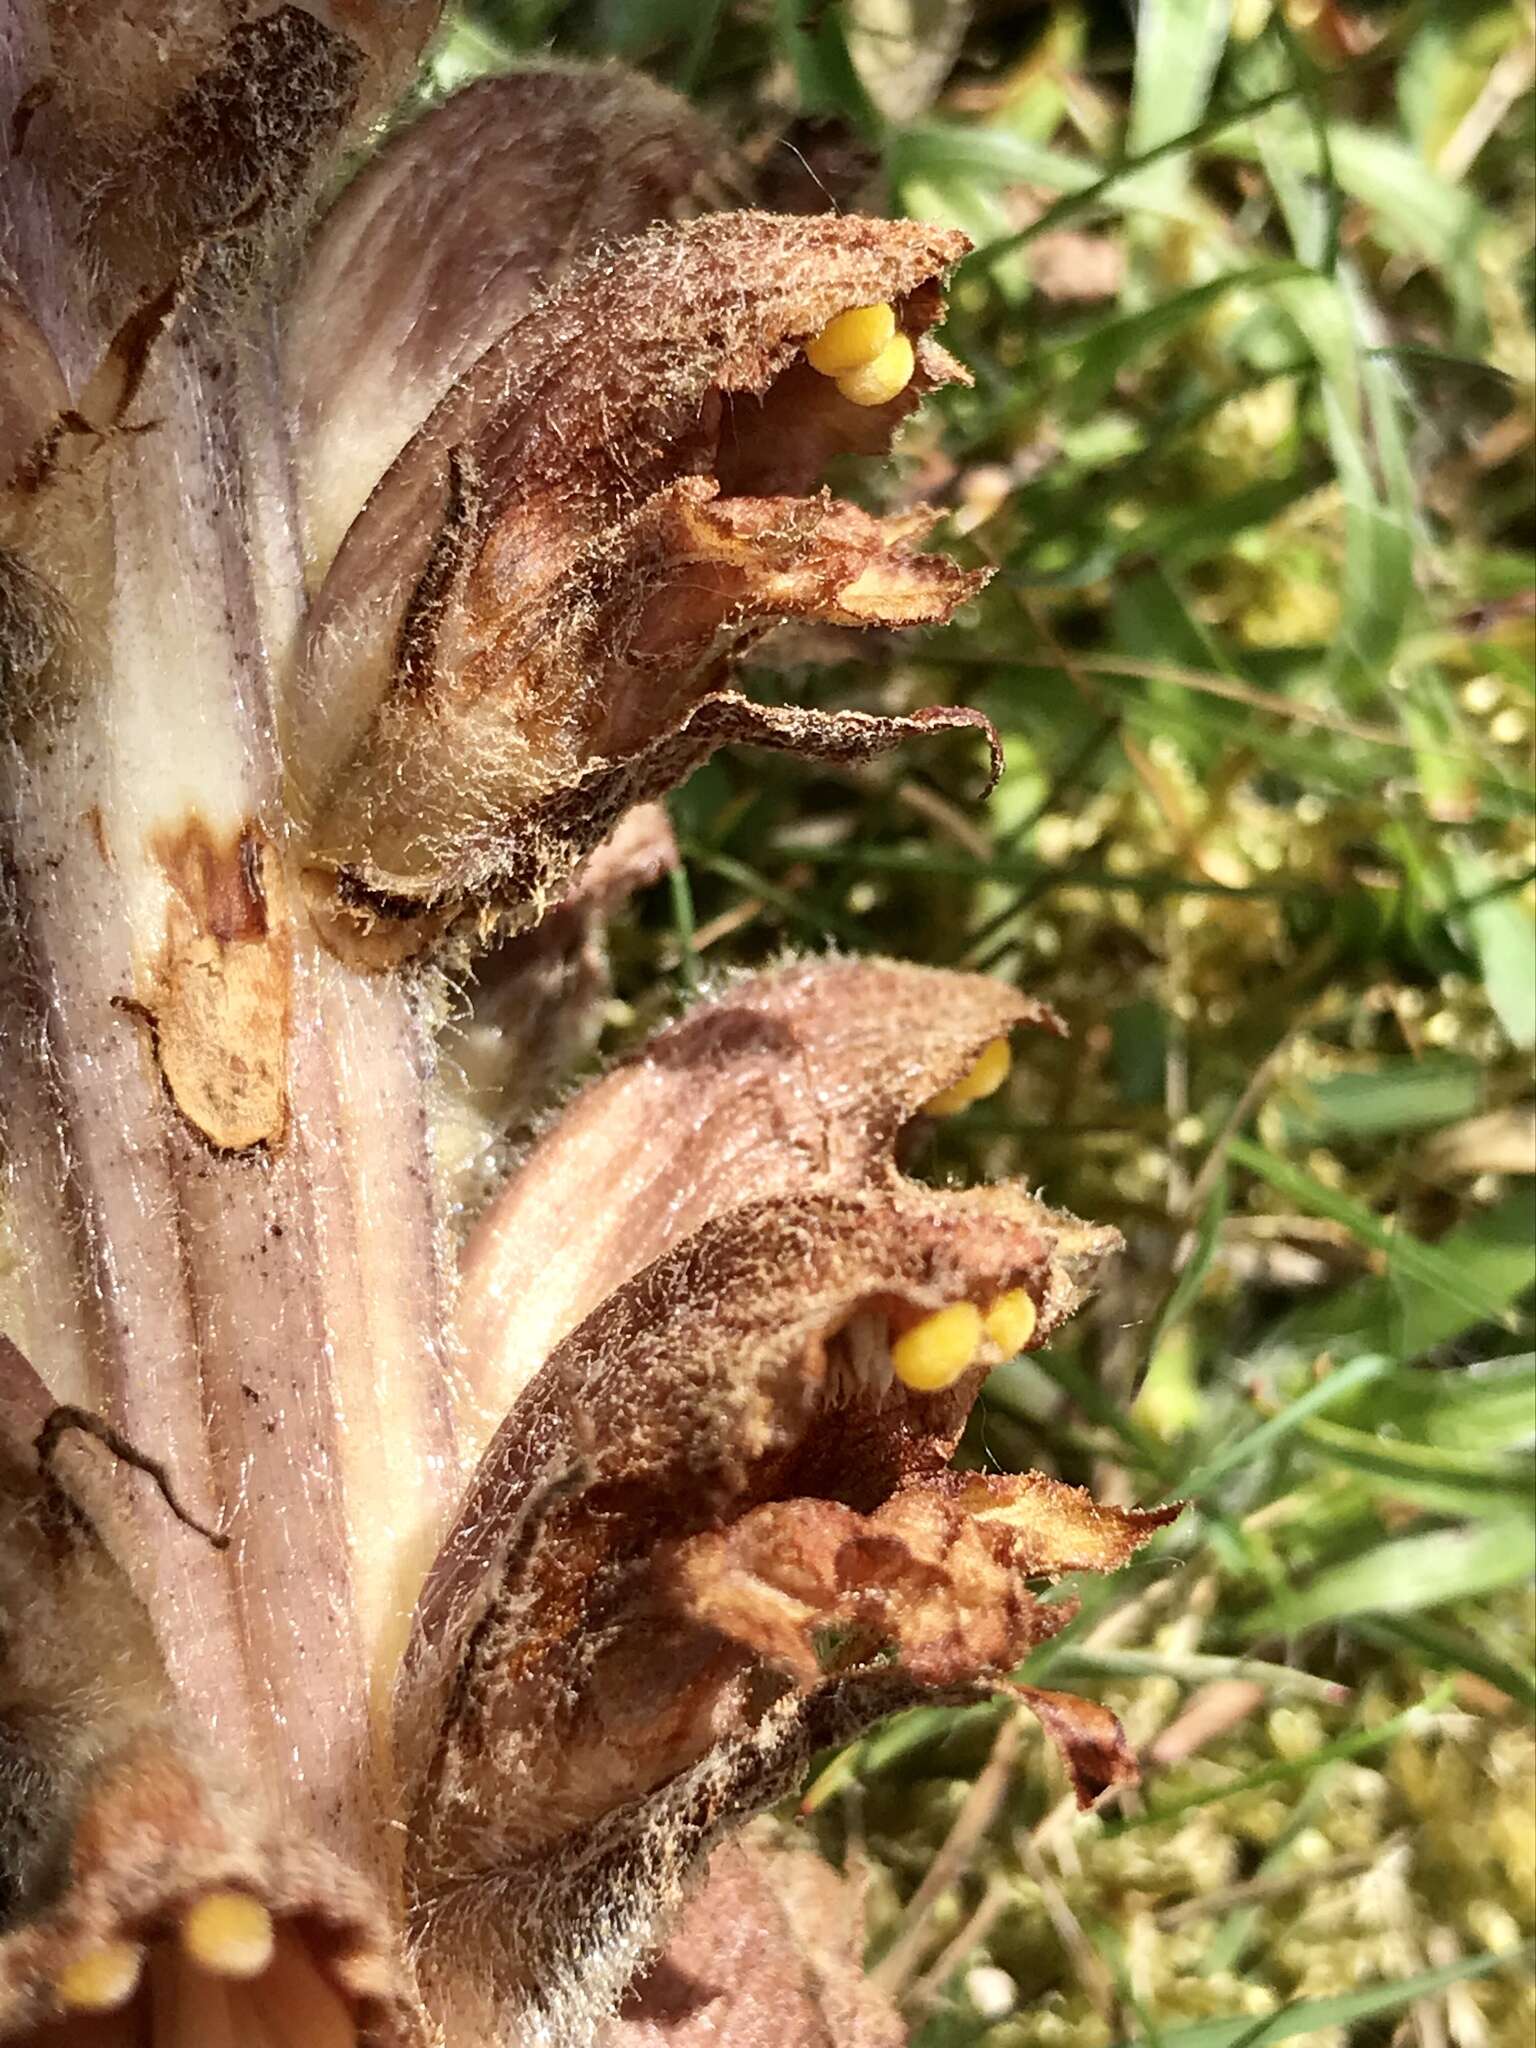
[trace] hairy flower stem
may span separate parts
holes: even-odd
[[[358,1750],[386,1733],[388,1679],[447,1498],[454,1465],[441,1346],[442,1293],[423,1094],[430,1059],[407,985],[345,969],[296,921],[276,732],[277,660],[293,639],[295,535],[264,339],[192,310],[157,355],[128,422],[78,452],[79,473],[42,488],[91,496],[96,517],[85,538],[100,608],[47,677],[65,701],[41,702],[7,749],[8,852],[21,959],[6,1084],[19,1106],[10,1152],[21,1348],[50,1361],[55,1392],[99,1413],[169,1468],[198,1516],[231,1532],[226,1552],[179,1528],[140,1477],[111,1480],[130,1495],[139,1542],[123,1563],[148,1613],[177,1698],[195,1724],[219,1727],[282,1816],[347,1815],[347,1848],[370,1864],[398,1849]]]

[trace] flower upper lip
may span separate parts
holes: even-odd
[[[582,1090],[477,1223],[466,1246],[459,1313],[467,1391],[460,1429],[475,1455],[544,1357],[606,1296],[715,1216],[746,1203],[813,1187],[845,1191],[893,1182],[897,1134],[938,1090],[967,1069],[984,1044],[1019,1027],[1064,1028],[1044,1006],[984,977],[949,975],[890,961],[824,959],[741,980]],[[1092,1257],[1115,1240],[1081,1227]]]

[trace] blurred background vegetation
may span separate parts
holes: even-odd
[[[863,1887],[872,1969],[901,1997],[921,2048],[1255,2048],[1276,2041],[1484,2048],[1534,2039],[1533,1539],[1536,928],[1533,924],[1533,271],[1536,27],[1529,1],[1341,8],[1323,0],[1160,0],[1012,6],[954,0],[486,0],[453,18],[422,84],[431,93],[530,57],[621,58],[701,102],[741,148],[767,204],[905,212],[961,225],[978,245],[956,280],[946,339],[976,378],[910,428],[892,465],[854,490],[945,507],[940,544],[999,573],[954,627],[919,640],[800,633],[758,656],[753,692],[893,710],[945,699],[983,706],[1005,738],[1008,773],[983,806],[977,750],[962,739],[846,776],[740,755],[700,772],[674,804],[687,867],[617,928],[613,1045],[728,968],[802,949],[876,950],[1003,975],[1057,1006],[1074,1035],[1024,1048],[1008,1091],[946,1126],[913,1169],[936,1177],[1025,1174],[1059,1204],[1120,1226],[1128,1247],[1106,1297],[1050,1351],[994,1375],[966,1448],[973,1462],[1046,1468],[1121,1501],[1187,1497],[1192,1508],[1133,1571],[1081,1589],[1081,1616],[1031,1661],[1028,1677],[1109,1699],[1149,1763],[1142,1793],[1080,1819],[1034,1726],[1006,1706],[907,1715],[821,1768],[804,1799],[825,1848]]]

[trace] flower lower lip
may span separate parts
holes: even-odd
[[[167,1938],[115,1938],[80,1950],[62,1967],[55,1980],[55,1996],[65,2012],[91,2025],[90,2039],[110,2048],[121,2038],[122,2048],[139,2040],[146,2024],[159,2048],[208,2048],[213,2041],[231,2048],[266,2048],[274,2042],[303,2044],[303,2048],[355,2048],[361,2034],[351,1998],[321,1966],[309,1941],[295,1925],[274,1919],[252,1894],[216,1888],[191,1902]]]

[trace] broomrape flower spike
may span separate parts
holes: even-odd
[[[0,2040],[100,2048],[654,2048],[643,1969],[668,1944],[717,2038],[845,2039],[848,2002],[871,1999],[850,1933],[833,1972],[795,1860],[726,1842],[826,1749],[915,1701],[984,1697],[1066,1618],[1033,1584],[1121,1566],[1173,1511],[1103,1508],[1046,1475],[951,1471],[979,1371],[1072,1315],[1117,1241],[1012,1185],[926,1189],[899,1171],[902,1130],[1001,1086],[1011,1031],[1063,1027],[1015,989],[880,961],[815,960],[737,983],[577,1093],[511,1174],[494,1139],[567,1079],[604,1003],[603,920],[673,856],[656,798],[720,745],[753,744],[849,764],[947,730],[996,739],[978,712],[934,705],[902,717],[757,704],[734,684],[732,659],[784,617],[885,630],[946,620],[985,580],[920,547],[934,513],[870,514],[821,487],[834,456],[878,457],[926,393],[966,375],[932,336],[964,237],[924,223],[709,210],[741,173],[698,115],[648,83],[556,65],[485,81],[401,128],[342,180],[407,85],[437,16],[436,1],[16,0],[0,44],[0,667],[0,1044],[4,1236],[0,1271]],[[1114,1718],[1086,1700],[1030,1693],[1085,1803],[1135,1772]],[[438,1062],[448,990],[470,985],[470,1059]]]

